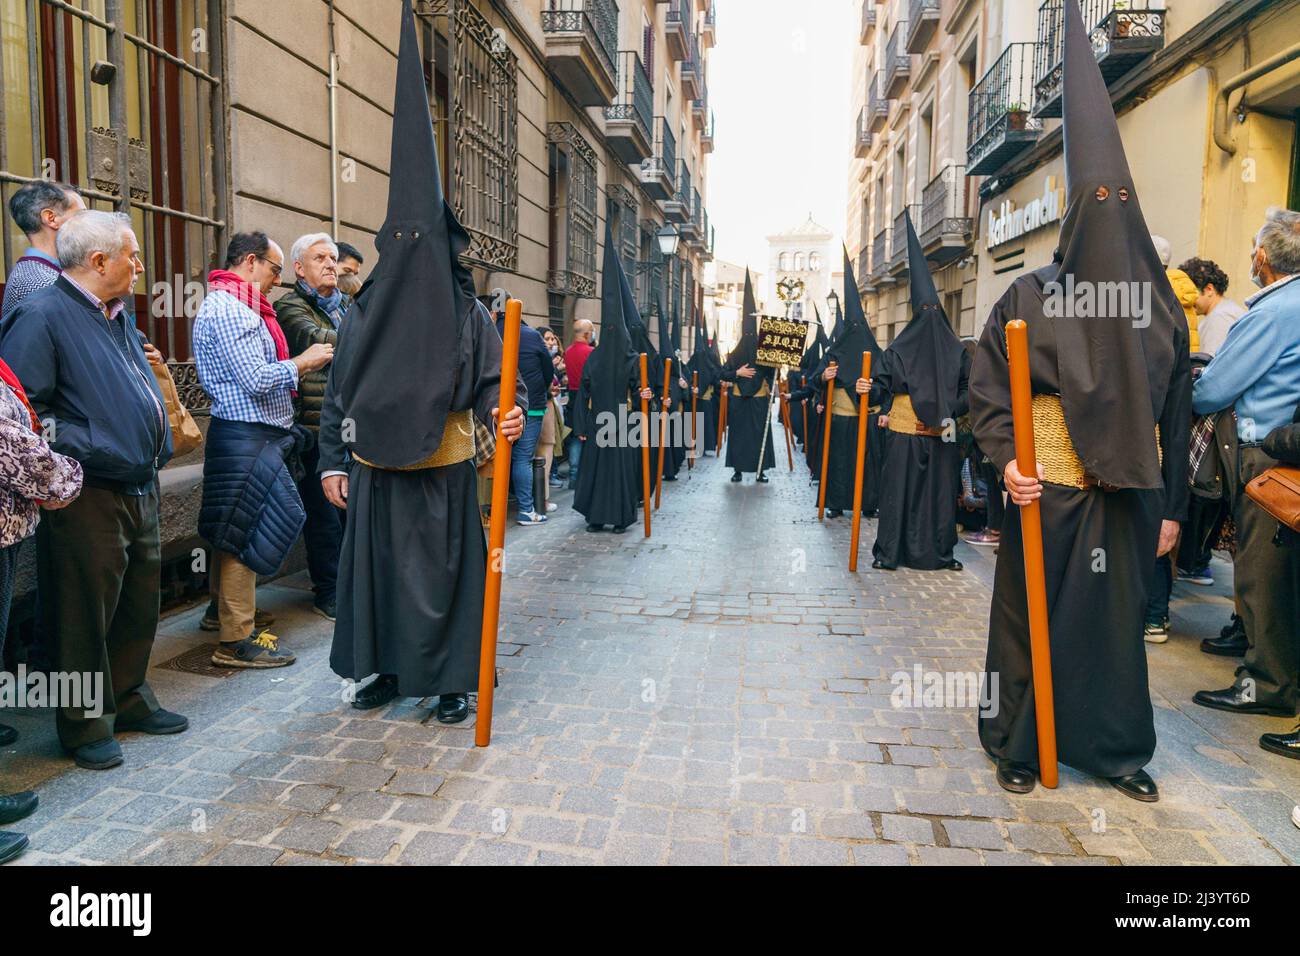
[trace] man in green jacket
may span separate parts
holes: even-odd
[[[328,234],[320,233],[303,235],[293,244],[290,257],[296,280],[292,289],[274,303],[291,355],[299,355],[315,344],[336,345],[346,299],[338,288],[338,247]],[[301,454],[305,475],[299,486],[307,516],[304,534],[309,572],[315,593],[314,610],[331,621],[335,620],[335,599],[338,562],[344,527],[344,513],[326,500],[317,473],[318,451],[314,444]],[[295,422],[315,434],[319,429],[321,410],[329,369],[301,376],[298,387]]]

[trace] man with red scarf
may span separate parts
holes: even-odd
[[[214,548],[211,571],[220,627],[220,642],[212,660],[216,666],[269,669],[294,663],[294,655],[278,649],[276,638],[268,632],[258,634],[254,626],[256,575],[274,573],[302,527],[304,507],[284,462],[295,446],[293,399],[302,376],[327,366],[334,355],[332,345],[316,344],[291,359],[286,339],[266,294],[273,289],[284,264],[282,250],[262,232],[237,233],[228,245],[225,268],[210,273],[208,293],[197,313],[192,336],[199,380],[212,401],[199,532]]]

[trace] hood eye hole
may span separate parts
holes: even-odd
[[[395,231],[394,236],[394,238],[400,240],[402,237],[402,232],[400,231]]]
[[[1129,199],[1129,192],[1127,188],[1121,187],[1118,192],[1118,196],[1121,202],[1126,203]]]
[[[1102,185],[1096,189],[1096,198],[1099,202],[1103,202],[1107,200],[1110,194],[1109,187]]]
[[[412,240],[417,240],[421,237],[419,231],[413,231],[411,235]]]

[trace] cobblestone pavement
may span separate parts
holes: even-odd
[[[293,668],[214,678],[154,666],[151,678],[165,705],[191,716],[191,731],[169,739],[124,734],[126,765],[104,773],[76,769],[61,755],[45,712],[8,713],[24,736],[1,755],[4,789],[37,786],[42,807],[20,826],[33,840],[21,863],[564,863],[1001,864],[1284,863],[1300,859],[1300,835],[1288,818],[1300,794],[1300,764],[1258,750],[1258,733],[1291,728],[1288,720],[1232,716],[1194,707],[1189,698],[1197,688],[1227,686],[1233,663],[1200,655],[1196,644],[1227,621],[1229,566],[1214,563],[1221,580],[1213,590],[1177,585],[1173,639],[1148,649],[1160,744],[1151,769],[1162,789],[1161,803],[1141,805],[1065,767],[1059,789],[1015,798],[999,789],[975,735],[974,708],[894,708],[890,676],[899,671],[970,672],[982,668],[993,556],[962,545],[965,573],[876,572],[869,569],[874,524],[864,522],[862,571],[845,571],[849,524],[843,519],[817,524],[809,482],[782,469],[768,486],[732,485],[712,458],[665,490],[653,537],[586,534],[565,493],[549,525],[510,529],[493,744],[475,749],[472,722],[449,729],[430,719],[434,701],[406,700],[369,714],[349,709],[327,664],[330,625],[314,615],[301,577],[262,588],[261,603],[279,617],[278,634],[300,657]],[[198,608],[165,620],[154,655],[156,666],[211,640],[197,630]]]

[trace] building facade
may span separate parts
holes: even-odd
[[[835,247],[833,233],[817,223],[810,216],[805,222],[790,229],[766,237],[769,251],[767,297],[776,314],[783,314],[788,304],[790,318],[810,322],[815,322],[814,302],[825,320],[827,295],[832,287],[832,274],[842,261]],[[778,294],[778,284],[790,280],[802,282],[803,292],[799,298],[786,301]]]
[[[950,317],[961,336],[978,335],[992,306],[1018,274],[1051,262],[1065,199],[1060,120],[1062,3],[1078,1],[1111,95],[1148,226],[1172,243],[1174,265],[1194,255],[1217,261],[1230,276],[1229,296],[1246,296],[1252,240],[1269,205],[1296,207],[1300,194],[1296,131],[1300,97],[1300,1],[1287,0],[892,0],[862,5],[854,156],[850,164],[849,246],[857,256],[861,291],[878,334],[891,339],[908,319],[906,261],[899,237],[901,209],[910,208]]]
[[[202,417],[208,404],[192,367],[188,333],[204,279],[234,231],[263,229],[285,249],[302,233],[326,231],[357,246],[374,266],[374,237],[386,214],[392,96],[401,4],[396,0],[89,0],[77,5],[50,0],[0,0],[0,201],[32,177],[58,178],[78,186],[90,206],[131,212],[147,266],[134,296],[137,323],[170,360],[185,402]],[[659,300],[688,317],[700,298],[703,269],[712,257],[714,229],[706,209],[714,128],[708,93],[708,60],[717,35],[714,0],[416,0],[416,10],[446,195],[473,239],[466,257],[480,292],[502,287],[523,301],[525,322],[550,325],[565,336],[577,317],[599,321],[599,266],[608,219],[642,308],[651,313]],[[164,537],[170,554],[187,553],[193,542],[202,454],[164,470]],[[5,214],[2,255],[4,276],[25,245]],[[674,228],[676,252],[664,257],[657,237],[666,223]]]

